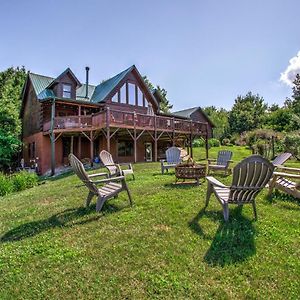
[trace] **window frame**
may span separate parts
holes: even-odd
[[[68,83],[62,83],[62,98],[69,99],[73,98],[72,97],[72,85]],[[66,88],[64,87],[69,87],[70,90],[69,91],[64,89]],[[69,97],[67,97],[66,98],[65,93],[69,94]]]
[[[133,156],[134,149],[133,142],[134,141],[126,140],[118,140],[117,147],[118,158],[119,157],[129,157]],[[120,145],[123,144],[124,142],[124,154],[120,153]]]

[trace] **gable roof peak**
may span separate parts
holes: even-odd
[[[80,81],[77,78],[70,68],[69,67],[66,69],[57,77],[47,86],[47,88],[51,88],[54,84],[58,83],[60,79],[66,75],[68,73],[70,74],[73,79],[74,79],[76,83],[76,87],[80,87],[81,85]]]

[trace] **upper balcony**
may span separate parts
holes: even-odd
[[[205,136],[207,133],[207,123],[188,120],[172,117],[153,115],[154,116],[132,112],[126,112],[109,109],[106,110],[92,115],[80,116],[73,116],[55,117],[54,122],[54,128],[55,132],[68,131],[72,132],[77,131],[84,131],[95,130],[108,127],[115,127],[132,129],[155,131],[163,131],[187,134],[192,134]],[[44,133],[50,130],[51,125],[50,121],[44,123],[43,128]]]

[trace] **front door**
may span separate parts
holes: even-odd
[[[153,160],[152,157],[153,157],[152,152],[152,143],[145,143],[145,159],[147,162],[151,162]]]

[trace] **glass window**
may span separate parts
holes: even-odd
[[[126,84],[124,84],[121,88],[119,92],[120,92],[120,101],[121,103],[125,103],[126,105]]]
[[[128,83],[128,90],[129,104],[131,105],[135,105],[135,85],[131,83]]]
[[[143,106],[143,94],[139,87],[138,88],[138,106]]]
[[[118,156],[122,157],[127,156],[133,156],[133,142],[131,141],[119,141],[118,144]]]
[[[71,85],[69,84],[63,84],[63,98],[71,98]]]
[[[112,98],[112,102],[118,102],[118,91]]]

